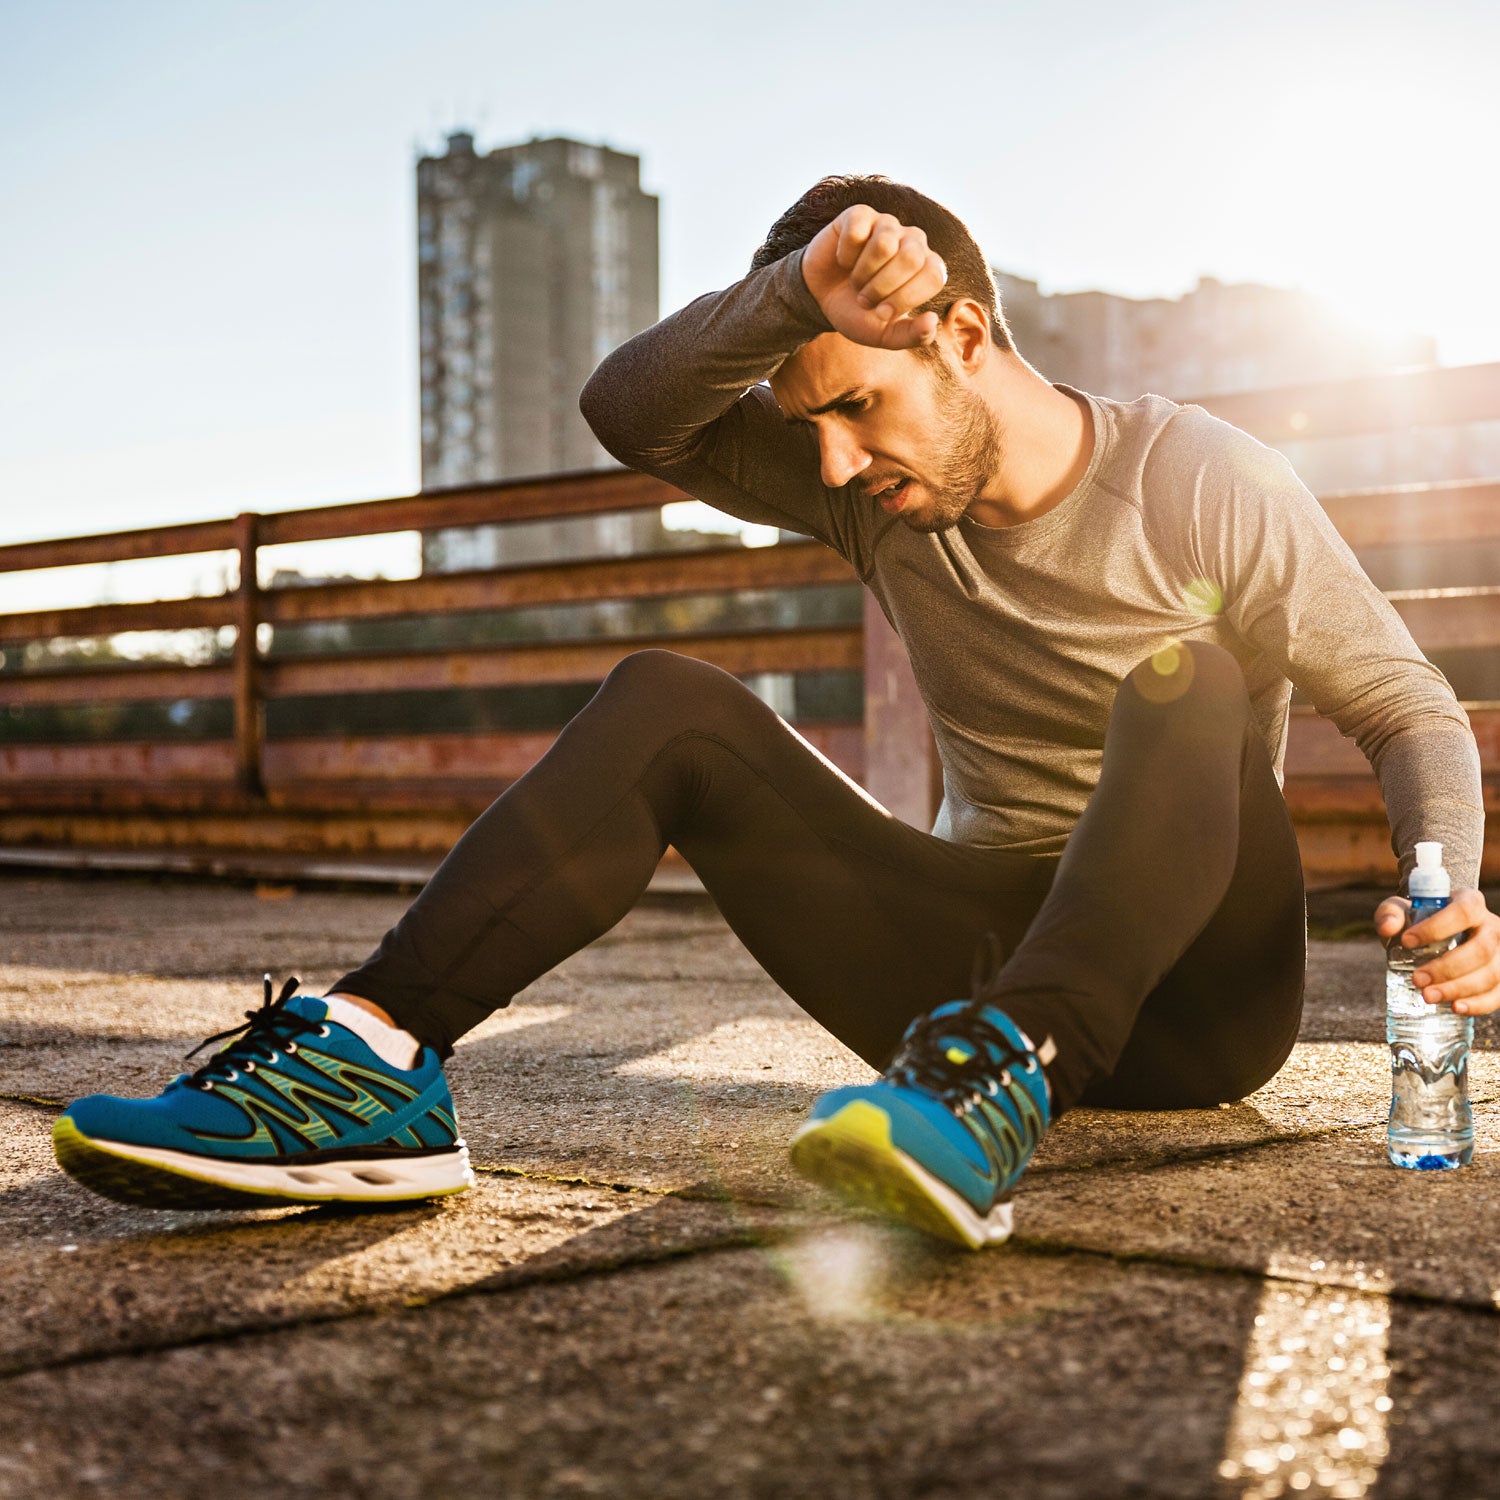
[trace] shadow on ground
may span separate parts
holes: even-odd
[[[0,883],[0,1135],[0,1496],[192,1495],[218,1483],[246,1495],[947,1496],[986,1490],[1040,1497],[1492,1494],[1497,1443],[1486,1390],[1500,1372],[1494,1271],[1485,1248],[1500,1232],[1500,1057],[1475,1056],[1481,1147],[1473,1169],[1437,1179],[1384,1167],[1380,1132],[1389,1085],[1381,1031],[1379,946],[1370,941],[1313,944],[1303,1038],[1279,1078],[1239,1106],[1171,1114],[1075,1113],[1054,1131],[1019,1197],[1012,1245],[973,1257],[841,1210],[788,1173],[784,1143],[817,1093],[870,1072],[780,995],[709,910],[643,908],[466,1039],[450,1071],[480,1183],[459,1199],[375,1213],[150,1214],[91,1197],[55,1171],[47,1137],[62,1100],[98,1088],[154,1093],[189,1046],[254,1003],[268,953],[318,985],[355,963],[400,910],[401,898],[323,893],[270,902],[233,888],[10,877]]]

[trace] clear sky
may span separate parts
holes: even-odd
[[[1436,334],[1443,363],[1500,361],[1500,188],[1500,6],[1493,0],[1134,0],[1128,5],[1082,1],[633,0],[633,4],[497,0],[0,0],[0,541],[409,492],[418,486],[414,160],[453,127],[473,126],[483,147],[560,133],[641,154],[645,186],[661,196],[663,311],[739,276],[769,221],[825,171],[881,171],[914,183],[963,214],[994,263],[1058,291],[1093,286],[1136,296],[1181,294],[1203,274],[1312,289],[1360,316]]]

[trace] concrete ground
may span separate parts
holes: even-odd
[[[403,896],[11,875],[0,879],[0,1497],[197,1496],[919,1496],[1494,1496],[1499,1494],[1500,1056],[1481,1049],[1472,1066],[1480,1144],[1474,1167],[1448,1177],[1394,1172],[1381,1154],[1389,1075],[1382,1041],[1381,954],[1372,939],[1313,943],[1308,1014],[1295,1055],[1274,1083],[1236,1107],[1169,1115],[1075,1112],[1050,1135],[1018,1198],[1015,1241],[973,1256],[840,1209],[789,1173],[784,1143],[814,1097],[869,1070],[786,1001],[704,904],[644,907],[467,1038],[449,1070],[480,1185],[444,1203],[380,1212],[147,1213],[94,1198],[55,1169],[47,1137],[63,1101],[92,1090],[156,1093],[188,1047],[258,1001],[262,968],[325,984],[363,953],[405,905]]]

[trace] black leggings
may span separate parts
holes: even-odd
[[[992,930],[1009,958],[984,993],[1038,1042],[1051,1035],[1058,1052],[1048,1071],[1058,1109],[1079,1102],[1121,1108],[1197,1107],[1239,1098],[1270,1079],[1288,1055],[1298,1029],[1305,968],[1305,908],[1297,843],[1235,660],[1220,648],[1190,643],[1142,663],[1120,685],[1107,730],[1101,778],[1060,859],[950,843],[899,822],[842,775],[734,677],[668,651],[644,651],[624,659],[542,759],[475,821],[373,956],[334,988],[377,1002],[411,1033],[448,1056],[455,1040],[539,976],[617,923],[639,899],[668,843],[696,870],[734,932],[788,995],[866,1061],[883,1068],[912,1018],[968,991],[975,946]]]

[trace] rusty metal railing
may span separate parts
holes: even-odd
[[[0,845],[18,859],[27,850],[278,850],[307,855],[443,850],[487,800],[544,752],[552,734],[534,729],[266,736],[266,706],[324,696],[595,683],[627,652],[663,643],[741,674],[862,673],[861,721],[799,723],[804,735],[907,821],[924,823],[935,805],[935,754],[902,650],[872,601],[848,623],[384,649],[265,653],[261,629],[448,618],[545,607],[855,585],[851,568],[819,543],[786,541],[766,549],[714,544],[697,550],[263,589],[257,569],[261,550],[287,543],[644,511],[687,497],[650,477],[617,470],[85,537],[0,546],[0,608],[7,573],[221,551],[237,558],[238,587],[214,596],[0,612],[0,652],[59,638],[98,638],[139,631],[233,630],[228,659],[57,666],[0,671]],[[1202,401],[1217,414],[1272,443],[1500,418],[1500,364],[1334,383]],[[1286,785],[1312,880],[1380,878],[1391,866],[1378,790],[1357,750],[1305,711],[1294,716]],[[1362,558],[1500,544],[1500,478],[1322,496],[1334,524]],[[210,701],[231,705],[230,733],[208,738],[25,742],[5,727],[42,708]],[[1492,581],[1391,591],[1392,600],[1426,651],[1500,652],[1500,570]],[[1500,705],[1471,702],[1492,808],[1500,780]],[[1488,863],[1500,873],[1494,839]]]

